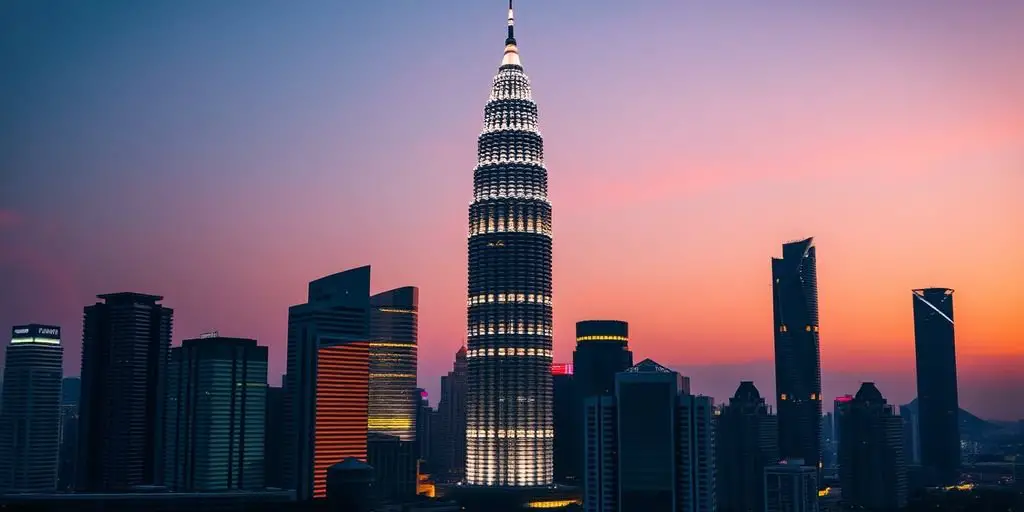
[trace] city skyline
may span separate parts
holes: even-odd
[[[906,296],[913,287],[941,286],[957,289],[957,355],[962,407],[985,417],[1018,418],[1002,398],[1024,384],[1016,370],[1024,359],[1021,272],[1024,208],[1011,197],[1024,183],[1020,159],[1024,75],[1010,59],[1024,11],[1013,4],[981,14],[948,3],[923,11],[918,1],[886,9],[869,6],[840,21],[851,7],[752,8],[750,20],[712,7],[642,8],[623,18],[610,7],[570,2],[548,6],[525,4],[523,52],[543,106],[552,200],[556,204],[554,361],[570,361],[575,321],[606,316],[631,322],[631,350],[690,376],[709,366],[741,368],[724,387],[694,377],[695,390],[725,400],[740,380],[753,380],[766,397],[773,396],[770,259],[782,242],[814,235],[818,247],[823,395],[827,400],[875,380],[894,404],[914,397],[913,368],[913,318]],[[271,384],[284,371],[287,306],[301,302],[307,281],[361,264],[375,266],[374,292],[411,284],[422,289],[420,385],[437,397],[438,381],[464,337],[465,200],[473,155],[466,142],[479,134],[481,84],[493,71],[495,5],[361,7],[359,12],[313,3],[275,21],[273,5],[255,3],[250,21],[232,21],[219,7],[149,7],[130,14],[68,10],[44,25],[31,19],[10,36],[40,53],[31,70],[18,61],[12,121],[26,127],[2,146],[14,172],[0,188],[0,239],[12,250],[0,257],[0,278],[10,284],[0,296],[0,319],[6,325],[41,321],[63,326],[66,372],[75,376],[80,358],[81,310],[98,292],[137,291],[163,295],[175,314],[174,346],[211,328],[257,339],[270,347]],[[301,13],[308,33],[299,43],[245,46],[264,29],[286,29]],[[300,78],[258,86],[216,109],[215,103],[276,65]],[[175,40],[208,44],[210,56],[184,61]],[[132,15],[150,34],[125,28],[82,42]],[[762,43],[759,51],[723,43],[743,28],[756,28],[741,43]],[[93,191],[79,196],[44,185],[54,178]],[[368,19],[394,21],[376,36],[354,26]],[[379,52],[338,53],[354,37]],[[594,34],[624,38],[620,45],[592,49]],[[54,203],[38,209],[29,190],[48,190]],[[220,73],[205,68],[229,55],[242,56]],[[55,38],[61,23],[81,14],[85,22]],[[173,111],[194,100],[205,109],[186,117]],[[312,235],[325,244],[314,251],[293,251]],[[152,44],[155,57],[131,50],[138,37]],[[757,13],[778,21],[773,29],[750,24]],[[689,74],[657,67],[658,59],[672,59]],[[325,9],[336,17],[310,21],[309,9]],[[90,63],[106,65],[104,78],[85,69]],[[64,150],[44,156],[51,136]],[[825,19],[836,30],[826,34],[812,22]],[[877,44],[877,51],[859,46],[869,33]],[[985,265],[978,267],[975,247],[985,247]],[[933,215],[944,206],[956,209],[952,217]],[[866,80],[836,62],[854,63]],[[49,94],[60,97],[51,107],[39,103]],[[701,29],[699,15],[719,22]],[[817,49],[798,48],[814,37]],[[196,122],[206,129],[181,133]]]

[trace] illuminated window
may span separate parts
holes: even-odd
[[[816,393],[811,393],[810,398],[812,400],[816,400],[817,398],[817,397]]]
[[[787,400],[787,394],[783,393],[782,395],[781,393],[780,399],[784,401]]]

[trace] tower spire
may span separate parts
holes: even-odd
[[[509,0],[508,15],[508,19],[507,38],[505,42],[506,45],[515,45],[516,41],[514,35],[514,23],[513,4],[513,0]]]
[[[502,61],[502,66],[508,65],[521,66],[516,40],[514,36],[514,25],[513,0],[509,0],[508,17],[507,38],[505,42],[505,46],[504,55]]]

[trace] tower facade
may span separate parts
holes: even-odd
[[[474,197],[469,209],[467,335],[468,380],[466,481],[469,485],[499,487],[539,486],[552,483],[553,476],[552,378],[550,373],[552,350],[552,266],[551,206],[547,194],[547,173],[543,161],[543,142],[537,126],[537,107],[532,98],[530,83],[520,62],[510,2],[504,54],[484,110],[484,127],[478,139],[478,163],[474,171]]]
[[[88,491],[104,491],[125,490],[135,486],[162,483],[162,470],[165,385],[172,326],[173,310],[160,304],[161,296],[125,292],[98,296],[105,301],[85,308],[83,332],[80,415],[76,487]]]
[[[286,450],[284,463],[285,485],[295,490],[298,500],[326,497],[328,468],[346,458],[366,459],[369,391],[369,370],[370,266],[364,266],[324,277],[309,283],[308,302],[289,307],[288,332],[288,363],[285,379]]]
[[[62,350],[59,327],[33,324],[13,327],[11,340],[6,349],[4,376],[2,387],[3,408],[0,412],[0,492],[53,492],[57,486],[61,416]]]
[[[764,468],[778,462],[777,423],[753,382],[743,381],[739,386],[735,394],[715,418],[715,443],[717,508],[724,511],[764,511]]]
[[[783,245],[783,258],[772,258],[775,367],[779,446],[781,458],[803,459],[807,465],[821,468],[821,419],[822,415],[817,282],[816,277],[816,251],[812,237]]]
[[[843,410],[842,421],[843,438],[839,450],[839,473],[843,502],[853,508],[871,510],[898,510],[906,505],[908,497],[906,470],[904,463],[902,433],[903,425],[893,406],[889,405],[875,385],[870,382],[864,382],[853,400],[841,404]]]
[[[918,396],[918,421],[921,464],[934,485],[951,485],[957,483],[960,463],[960,445],[958,392],[953,315],[953,290],[944,288],[913,289],[913,305]]]
[[[221,337],[217,335],[184,340],[180,347],[172,348],[169,366],[165,431],[164,485],[176,491],[218,491],[263,489],[265,454],[264,449],[266,410],[268,348],[251,339]]]
[[[409,286],[383,292],[370,297],[370,387],[368,429],[372,432],[396,436],[405,441],[412,441],[416,439],[417,376],[418,288]]]
[[[438,449],[434,459],[439,463],[434,474],[440,473],[439,478],[451,482],[461,481],[464,476],[466,445],[467,360],[465,347],[461,347],[456,353],[452,371],[441,378],[441,395],[438,405],[439,424]]]

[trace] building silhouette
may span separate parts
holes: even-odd
[[[416,441],[404,440],[397,436],[370,432],[368,436],[367,447],[367,462],[374,470],[374,482],[375,496],[379,500],[395,503],[401,503],[415,497],[417,481],[417,460]]]
[[[78,449],[76,465],[76,488],[85,491],[114,491],[162,483],[162,469],[165,386],[172,328],[173,310],[160,304],[162,296],[124,292],[97,296],[104,301],[84,308],[84,318],[81,377],[82,381]]]
[[[431,467],[435,462],[434,448],[439,445],[436,441],[436,431],[439,421],[438,411],[430,406],[428,392],[424,389],[420,388],[416,388],[413,393],[417,397],[416,422],[416,450],[419,459],[425,462],[427,467]]]
[[[215,333],[198,338],[184,340],[181,346],[172,348],[168,372],[165,433],[164,485],[172,490],[190,492],[203,491],[255,490],[265,487],[264,462],[268,349],[251,339],[222,337]]]
[[[776,464],[764,468],[765,512],[815,512],[819,511],[818,480],[819,468],[807,464],[801,459],[785,459]]]
[[[286,439],[285,393],[283,387],[268,386],[266,392],[266,411],[264,425],[264,483],[269,488],[285,488],[285,476],[282,469],[286,456],[285,449]]]
[[[81,392],[81,379],[77,377],[69,377],[63,379],[61,388],[59,454],[58,490],[73,490],[75,486],[75,463],[77,452],[77,448],[79,417],[79,408]]]
[[[752,382],[745,381],[740,383],[734,395],[715,418],[715,444],[717,508],[722,512],[764,511],[764,467],[778,463],[777,420]]]
[[[370,285],[370,266],[364,266],[321,278],[309,283],[308,302],[289,307],[288,336],[288,359],[285,383],[286,448],[284,469],[287,487],[294,489],[298,500],[325,497],[328,468],[347,458],[366,459],[369,391]]]
[[[441,396],[438,404],[439,430],[436,436],[438,449],[435,455],[436,467],[432,469],[440,482],[460,482],[464,476],[466,447],[467,361],[465,347],[461,347],[456,353],[452,371],[441,377]]]
[[[851,507],[870,510],[897,510],[906,505],[908,497],[906,470],[902,447],[903,427],[902,421],[872,382],[864,382],[852,401],[843,402],[842,425],[843,435],[840,447],[840,483],[843,503]]]
[[[780,456],[784,458],[803,459],[808,465],[821,466],[821,415],[822,417],[817,283],[816,274],[816,250],[811,237],[804,240],[783,244],[783,258],[772,258],[776,390]]]
[[[327,473],[327,498],[330,512],[370,512],[374,511],[378,503],[375,486],[376,476],[374,472],[374,468],[361,460],[354,457],[348,457],[330,467]]]
[[[583,411],[582,407],[576,408],[577,403],[574,385],[573,365],[569,363],[554,363],[552,367],[553,397],[553,417],[554,439],[553,447],[554,481],[559,484],[576,485],[578,465],[576,459],[582,460],[582,441],[580,428]]]
[[[560,458],[556,450],[556,459],[555,467],[557,480],[566,483],[578,484],[583,472],[582,465],[584,459],[580,440],[584,433],[582,422],[584,403],[587,398],[595,396],[612,395],[615,389],[615,375],[633,366],[632,354],[628,348],[628,322],[613,320],[585,320],[576,323],[576,344],[573,356],[573,370],[574,396],[572,400],[573,413],[568,416],[566,430],[570,432],[571,442],[559,441],[557,434],[555,441],[556,447],[563,446],[564,453]]]
[[[584,508],[589,511],[619,510],[624,512],[654,510],[715,511],[712,401],[710,397],[691,395],[684,379],[678,374],[649,359],[645,360],[617,375],[615,396],[592,396],[585,402],[584,477]]]
[[[953,302],[953,290],[944,288],[914,289],[912,293],[914,321],[918,400],[918,421],[921,464],[925,470],[930,483],[938,485],[953,485],[959,480],[960,454],[959,411],[954,331]]]
[[[474,171],[474,198],[469,208],[467,325],[468,335],[468,381],[466,481],[470,486],[515,487],[548,485],[553,479],[552,381],[550,371],[552,348],[551,264],[552,260],[551,207],[547,192],[547,172],[544,166],[543,142],[537,127],[537,108],[532,98],[530,83],[520,61],[510,4],[504,54],[484,110],[484,127],[478,139],[478,163]]]
[[[418,288],[409,286],[383,292],[370,297],[370,389],[368,431],[397,436],[404,441],[416,440],[417,378]]]
[[[53,492],[57,486],[61,422],[61,395],[63,348],[61,344],[60,327],[47,325],[33,324],[13,326],[11,339],[6,348],[4,375],[2,386],[3,407],[0,411],[0,492]]]

